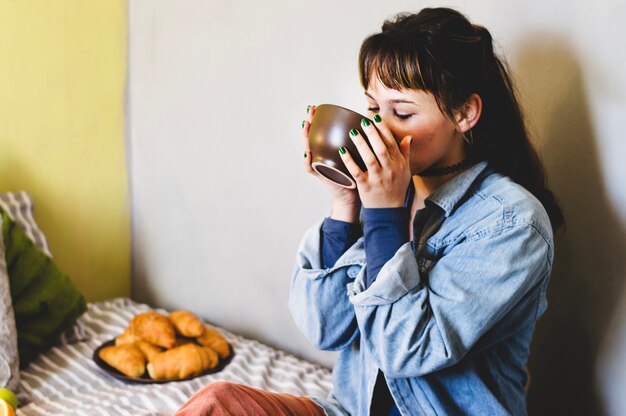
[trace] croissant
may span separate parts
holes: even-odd
[[[142,352],[148,362],[152,361],[155,356],[163,351],[160,347],[150,343],[146,341],[141,340],[134,343],[135,346]]]
[[[204,323],[192,313],[185,310],[178,310],[170,313],[169,318],[177,331],[182,335],[186,337],[196,337],[201,336],[204,332]]]
[[[169,319],[165,316],[153,311],[146,312],[136,315],[130,322],[129,328],[133,334],[140,337],[144,340],[162,347],[167,348],[173,347],[176,341],[175,331]]]
[[[131,328],[126,328],[122,334],[115,338],[115,345],[131,344],[141,340],[141,338],[134,334],[130,329]]]
[[[146,360],[142,352],[133,344],[124,344],[122,345],[110,346],[102,349],[99,353],[100,358],[112,367],[116,369],[127,376],[136,378],[140,377],[145,373],[146,367]]]
[[[206,370],[211,369],[216,367],[219,361],[217,353],[209,348],[202,347],[193,343],[189,343],[163,352],[155,356],[147,366],[148,372],[152,379],[180,379],[199,374]]]
[[[206,325],[204,334],[196,339],[198,343],[205,347],[209,347],[217,352],[220,358],[227,358],[230,354],[230,347],[228,343],[221,333],[217,330]]]
[[[187,338],[177,337],[176,340],[174,347],[178,347],[188,343],[192,343],[193,341],[193,339]]]

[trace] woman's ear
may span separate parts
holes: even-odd
[[[455,120],[461,132],[466,133],[476,125],[480,117],[482,109],[482,100],[478,94],[474,93],[466,100],[466,102],[455,111]]]

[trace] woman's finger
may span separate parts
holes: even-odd
[[[312,174],[316,173],[311,165],[312,161],[312,156],[311,154],[308,136],[311,122],[315,111],[315,106],[308,105],[306,112],[306,118],[302,122],[301,128],[301,132],[302,144],[304,152],[304,167],[305,171]]]
[[[391,159],[398,159],[401,155],[397,142],[393,134],[382,120],[379,114],[375,114],[373,118],[376,128],[380,131],[380,135],[382,138],[390,155]]]
[[[339,150],[340,156],[343,162],[351,175],[357,183],[359,183],[364,180],[367,173],[363,172],[357,164],[352,157],[350,153],[346,148],[342,146]]]
[[[349,135],[356,147],[362,159],[366,166],[368,171],[375,172],[380,171],[380,165],[376,157],[358,130],[353,129],[349,131]]]
[[[306,110],[306,116],[302,123],[302,132],[301,136],[303,143],[303,147],[306,152],[310,152],[309,142],[308,137],[310,126],[315,110],[315,106],[309,105]]]
[[[363,118],[361,121],[361,126],[363,129],[378,161],[383,168],[387,167],[391,164],[392,159],[388,150],[387,145],[380,135],[378,131],[372,124],[369,119]]]
[[[309,105],[308,107],[307,105],[307,121],[311,122],[313,118],[316,108],[317,107],[313,105]]]
[[[408,136],[404,137],[400,143],[399,148],[403,158],[404,158],[407,164],[407,166],[410,166],[410,155],[412,140],[412,136]]]

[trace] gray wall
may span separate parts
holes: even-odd
[[[357,49],[365,35],[378,30],[383,19],[396,12],[445,3],[405,1],[302,1],[182,0],[130,0],[129,159],[132,184],[134,253],[134,297],[158,306],[190,309],[212,322],[330,366],[334,355],[313,350],[298,332],[285,306],[295,252],[304,229],[328,212],[329,199],[321,185],[303,172],[299,128],[307,104],[331,102],[361,110],[366,108],[356,71]],[[447,2],[489,28],[513,69],[533,133],[550,175],[550,182],[564,206],[569,229],[557,238],[556,262],[549,292],[550,308],[539,324],[531,361],[532,381],[529,401],[532,414],[626,414],[626,220],[626,150],[624,125],[626,113],[626,10],[625,1],[584,2],[531,0],[516,3],[483,0]]]

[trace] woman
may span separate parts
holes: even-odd
[[[320,178],[332,195],[332,214],[306,232],[301,245],[293,278],[289,306],[296,323],[309,340],[320,349],[340,351],[333,370],[334,392],[330,400],[313,399],[318,407],[302,411],[285,403],[283,414],[315,414],[322,407],[327,414],[376,415],[526,414],[525,387],[527,380],[525,366],[536,321],[546,308],[546,294],[553,258],[553,230],[563,225],[562,213],[545,183],[543,168],[530,142],[507,69],[493,51],[488,29],[470,23],[463,15],[451,9],[439,8],[396,17],[363,42],[359,58],[360,77],[376,128],[366,120],[362,123],[373,151],[356,130],[349,132],[368,169],[362,172],[345,149],[340,149],[341,157],[358,184],[356,190],[344,189],[326,180],[312,170],[307,132],[316,108],[310,106],[303,130],[306,171]],[[310,406],[310,399],[256,392],[247,396],[254,402],[291,400]],[[221,394],[247,387],[221,385]]]

